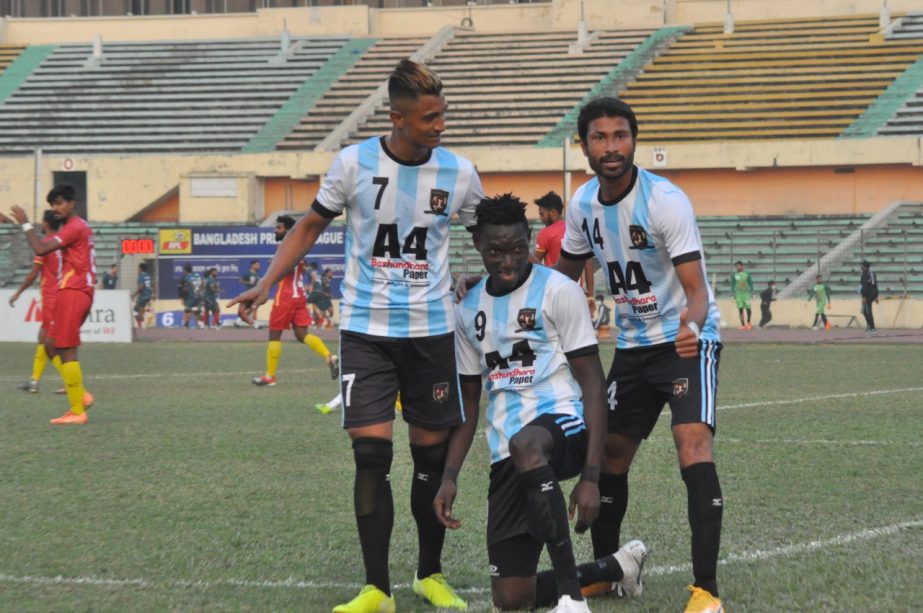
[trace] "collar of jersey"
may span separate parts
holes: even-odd
[[[498,292],[492,289],[491,279],[489,276],[485,284],[485,288],[488,294],[493,297],[501,297],[513,293],[528,281],[534,269],[532,263],[528,263],[529,268],[527,272],[514,287],[506,291]]]
[[[628,196],[633,189],[636,183],[638,175],[638,168],[634,164],[632,167],[632,175],[631,180],[627,188],[612,201],[610,202],[603,200],[601,193],[601,187],[598,191],[597,198],[601,205],[606,206],[613,206],[621,202],[624,198]]]
[[[389,150],[386,143],[386,137],[382,136],[380,139],[380,145],[385,154],[395,162],[404,166],[420,166],[426,164],[430,159],[432,155],[432,149],[428,149],[426,156],[420,161],[414,162],[410,162],[400,159]]]

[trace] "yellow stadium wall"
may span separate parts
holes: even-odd
[[[656,172],[670,179],[684,190],[690,198],[698,215],[860,214],[877,212],[893,201],[900,200],[923,201],[923,167],[907,166],[872,166],[851,168],[854,172],[838,173],[834,167],[808,168],[772,168],[741,172],[733,170],[689,170]]]
[[[286,210],[303,211],[308,209],[313,202],[319,188],[319,180],[308,181],[281,177],[272,177],[263,180],[264,215],[267,217],[275,213]]]
[[[664,148],[669,160],[665,168],[653,167],[653,146],[638,145],[636,163],[672,179],[689,194],[700,215],[736,214],[741,215],[858,213],[875,212],[894,200],[923,200],[923,142],[918,138],[878,138],[840,140],[743,142],[670,145]],[[193,222],[255,222],[283,208],[305,209],[313,200],[320,179],[334,158],[332,153],[278,152],[263,154],[112,156],[44,156],[40,168],[41,195],[51,187],[52,172],[64,168],[87,172],[89,219],[118,222],[140,215],[145,219]],[[457,148],[479,168],[487,195],[512,191],[528,202],[552,189],[563,194],[562,149],[526,147]],[[23,204],[30,209],[34,199],[33,162],[31,157],[0,157],[0,200]],[[235,179],[236,196],[223,198],[192,198],[192,181],[202,177]],[[586,160],[578,146],[567,151],[567,164],[572,170],[571,191],[588,179]]]
[[[467,7],[444,7],[401,9],[375,9],[364,6],[261,9],[254,13],[165,16],[0,19],[0,42],[13,43],[50,44],[69,42],[90,42],[97,33],[108,41],[218,39],[278,36],[284,19],[293,35],[385,36],[431,35],[444,26],[459,26],[469,13]],[[727,0],[644,0],[619,2],[618,10],[613,10],[613,0],[585,0],[584,14],[590,29],[656,28],[665,24],[688,24],[723,21]],[[475,30],[487,32],[528,32],[550,30],[575,30],[580,17],[580,0],[554,0],[549,3],[473,6],[470,13]],[[732,7],[736,20],[772,19],[797,17],[878,14],[882,0],[825,0],[821,2],[805,2],[801,0],[734,0]],[[919,10],[919,0],[888,0],[892,13]]]

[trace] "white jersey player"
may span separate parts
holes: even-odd
[[[342,285],[340,358],[343,425],[351,438],[356,471],[354,498],[359,540],[366,572],[365,585],[355,598],[334,608],[335,613],[386,613],[395,611],[388,565],[394,511],[389,476],[393,455],[392,446],[395,397],[400,392],[409,433],[414,477],[409,498],[418,533],[419,557],[412,591],[438,608],[464,609],[467,605],[448,584],[440,566],[445,530],[432,511],[432,502],[441,482],[450,429],[463,422],[454,352],[454,326],[450,294],[451,278],[448,268],[449,222],[456,214],[463,224],[472,225],[474,208],[483,196],[479,178],[470,162],[440,148],[447,106],[439,78],[422,64],[403,59],[389,78],[391,134],[345,148],[336,158],[308,214],[289,233],[257,287],[234,300],[245,308],[265,302],[266,289],[307,252],[332,218],[347,212],[346,263]]]
[[[601,97],[585,105],[578,118],[578,130],[587,160],[596,175],[576,192],[566,213],[566,230],[557,269],[574,279],[582,272],[585,259],[596,256],[607,271],[609,288],[616,305],[616,324],[619,328],[618,347],[607,380],[609,396],[608,437],[600,481],[601,511],[592,528],[595,557],[617,551],[628,498],[627,473],[641,441],[649,436],[665,404],[671,407],[673,436],[677,446],[682,477],[687,487],[689,520],[692,532],[693,593],[685,610],[697,613],[719,613],[722,609],[716,575],[723,509],[723,499],[713,457],[718,360],[721,352],[718,309],[706,280],[703,250],[691,204],[682,191],[667,180],[636,167],[633,162],[638,126],[632,109],[621,100]],[[614,589],[611,584],[598,586],[599,592]]]

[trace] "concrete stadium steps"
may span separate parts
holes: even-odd
[[[278,150],[312,150],[388,77],[399,61],[411,55],[421,47],[428,39],[424,38],[381,39],[367,51],[362,58],[339,79],[301,120],[297,126],[276,146]]]
[[[25,48],[25,46],[19,45],[0,44],[0,77],[4,73],[7,68],[12,64]]]
[[[734,34],[725,35],[721,24],[699,25],[671,45],[619,94],[634,108],[641,126],[639,141],[647,143],[714,140],[797,138],[831,138],[842,134],[923,52],[923,41],[885,41],[878,33],[878,17],[871,16],[737,22]]]
[[[135,153],[240,150],[291,96],[348,41],[344,38],[293,39],[285,61],[279,61],[280,45],[278,39],[164,43],[115,43],[103,45],[104,60],[97,65],[87,64],[92,55],[91,45],[62,45],[56,48],[15,92],[0,105],[0,153],[26,153],[39,146],[49,153]]]
[[[843,240],[870,218],[866,215],[837,215],[829,216],[703,217],[698,218],[710,280],[715,279],[718,296],[730,296],[729,279],[734,269],[734,262],[740,259],[753,276],[757,291],[763,290],[770,279],[775,279],[779,290],[813,265],[829,249]]]
[[[444,146],[536,145],[573,106],[617,64],[649,36],[650,30],[631,30],[622,32],[599,32],[593,43],[581,54],[568,54],[568,47],[576,42],[576,33],[571,31],[518,34],[488,34],[458,33],[429,64],[444,82],[446,98],[450,105],[443,142]],[[353,143],[388,132],[391,127],[386,108],[381,108],[349,138]]]
[[[907,13],[901,20],[899,24],[888,34],[888,38],[892,40],[911,39],[923,39],[923,13],[919,12]]]

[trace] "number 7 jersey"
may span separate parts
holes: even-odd
[[[384,138],[375,137],[343,149],[337,156],[317,196],[312,210],[330,219],[347,210],[346,267],[342,284],[341,329],[370,335],[399,338],[441,335],[454,331],[448,251],[451,216],[457,213],[465,227],[474,226],[474,208],[484,196],[478,175],[470,162],[441,148],[434,149],[424,161],[412,165],[398,160],[387,149]]]
[[[562,245],[562,256],[577,259],[596,256],[600,261],[616,306],[616,324],[619,329],[617,348],[624,349],[650,346],[674,342],[679,329],[679,314],[686,305],[685,292],[675,270],[676,265],[696,261],[700,263],[707,290],[708,311],[701,333],[702,340],[720,341],[720,317],[716,302],[707,278],[701,241],[692,206],[685,194],[668,180],[634,166],[632,182],[625,194],[614,203],[603,203],[599,197],[599,179],[594,177],[575,192],[566,211],[566,230]]]

